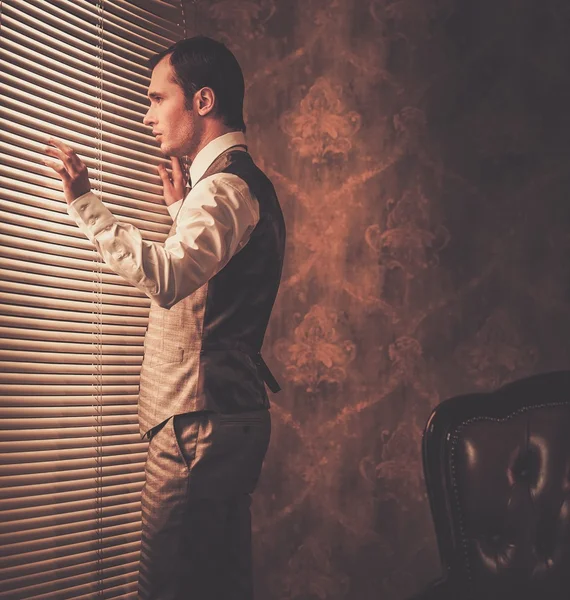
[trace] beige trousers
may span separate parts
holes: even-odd
[[[211,412],[190,413],[170,418],[154,430],[150,442],[145,471],[146,479],[142,494],[142,538],[139,574],[139,600],[253,600],[251,546],[251,494],[256,486],[269,442],[271,424],[269,410],[261,410],[232,414],[222,414]]]

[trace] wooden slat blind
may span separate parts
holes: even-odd
[[[148,58],[182,36],[180,5],[161,0],[1,0],[0,51],[0,600],[135,598],[140,532],[140,501],[146,445],[139,437],[136,414],[139,375],[149,300],[109,270],[67,214],[59,182],[41,162],[48,137],[53,135],[72,145],[88,165],[93,186],[116,216],[139,227],[147,240],[163,241],[171,222],[160,200],[161,188],[155,167],[163,159],[141,118],[147,110]]]

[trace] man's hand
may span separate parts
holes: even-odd
[[[76,154],[73,149],[56,139],[50,138],[44,152],[57,160],[43,160],[44,164],[54,170],[63,182],[63,191],[67,203],[70,204],[77,198],[90,191],[91,188],[89,180],[87,168],[83,162]]]
[[[172,177],[171,179],[164,165],[158,165],[157,170],[163,185],[164,203],[168,206],[184,198],[185,194],[186,176],[182,169],[180,161],[177,157],[171,157],[172,169]]]

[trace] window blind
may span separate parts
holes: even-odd
[[[136,415],[139,373],[150,300],[109,270],[67,214],[59,180],[41,162],[48,137],[56,136],[75,148],[89,168],[92,185],[117,218],[136,224],[148,240],[163,241],[171,224],[161,200],[161,186],[155,168],[163,159],[142,119],[147,108],[148,58],[182,36],[180,3],[157,0],[1,0],[0,51],[0,600],[135,598],[140,534],[140,501],[146,445],[139,437]]]

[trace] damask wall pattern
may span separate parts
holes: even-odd
[[[246,118],[249,150],[277,187],[289,230],[284,278],[264,348],[265,356],[284,388],[272,401],[273,429],[272,442],[254,504],[257,597],[264,600],[404,599],[440,574],[439,560],[421,470],[420,442],[423,426],[434,405],[457,393],[490,389],[533,373],[569,366],[570,183],[568,129],[570,53],[566,42],[570,13],[566,0],[306,0],[186,0],[188,32],[210,35],[226,42],[241,62],[247,80]]]

